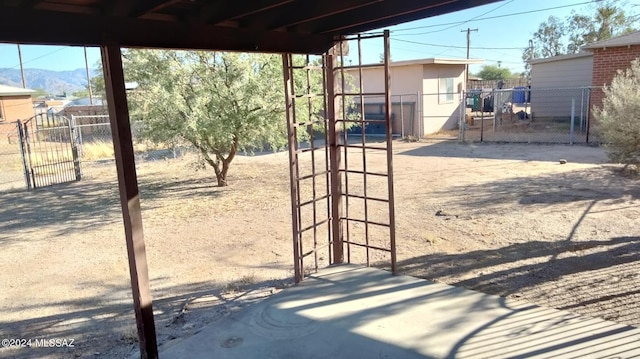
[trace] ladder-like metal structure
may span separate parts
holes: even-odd
[[[295,280],[300,283],[307,274],[317,271],[320,266],[346,262],[382,266],[396,273],[395,221],[393,187],[392,125],[391,120],[389,31],[379,34],[360,35],[342,40],[328,53],[320,57],[283,55],[283,62],[287,120],[292,212],[292,224]],[[362,64],[362,41],[382,37],[384,44],[384,62],[373,64]],[[369,101],[383,101],[384,117],[366,115],[366,108]],[[381,76],[382,88],[371,90],[366,89],[364,71],[370,77]],[[345,65],[346,49],[354,46],[357,50],[357,65]],[[373,136],[368,131],[369,126],[383,126],[383,136]]]

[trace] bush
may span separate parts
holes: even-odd
[[[614,162],[640,167],[640,62],[637,58],[631,63],[631,67],[624,71],[618,71],[611,84],[603,89],[605,97],[601,108],[595,108],[594,117],[596,121],[596,130],[601,139],[605,144],[610,160]]]

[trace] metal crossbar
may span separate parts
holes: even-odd
[[[394,210],[392,164],[392,131],[390,118],[391,100],[389,90],[389,34],[386,30],[382,35],[359,35],[353,38],[357,44],[356,48],[358,61],[356,65],[340,66],[335,69],[339,72],[342,91],[336,94],[341,103],[341,112],[337,121],[341,126],[341,143],[337,145],[341,149],[343,163],[339,170],[343,177],[344,214],[340,219],[344,222],[346,237],[345,242],[348,262],[358,260],[353,252],[352,246],[360,247],[365,249],[365,261],[367,266],[372,265],[370,249],[381,250],[390,253],[391,271],[396,272],[395,237],[395,219]],[[362,40],[378,38],[383,37],[385,48],[383,64],[363,64],[362,57]],[[372,69],[383,68],[382,72],[384,87],[383,91],[370,90],[364,86],[363,69]],[[367,119],[365,108],[366,98],[375,96],[384,97],[384,118]],[[366,128],[368,124],[383,124],[385,129],[385,141],[383,145],[368,145]],[[372,151],[381,151],[387,154],[386,159],[387,165],[386,172],[373,171],[368,167],[367,154]],[[370,188],[369,181],[371,176],[387,179],[388,200],[369,195]],[[389,223],[384,223],[373,221],[369,218],[371,214],[370,202],[384,203],[388,204],[388,213]],[[373,246],[370,241],[377,229],[375,227],[389,228],[388,247]],[[364,224],[364,244],[353,242],[352,233],[355,237],[357,229],[351,225],[355,223]],[[354,194],[349,191],[353,175],[362,179],[362,195]],[[358,84],[354,87],[348,86],[345,72],[357,73]],[[357,117],[349,107],[348,102],[349,98],[357,98],[359,106]],[[353,158],[353,161],[362,161],[362,170],[351,169],[351,155],[355,155],[359,152],[359,159]],[[357,213],[351,205],[353,200],[363,201],[363,213]],[[344,64],[343,46],[340,46],[341,64]],[[350,134],[356,135],[359,140],[355,143],[350,140]]]
[[[371,249],[389,253],[391,271],[396,272],[395,241],[395,227],[392,168],[392,155],[389,84],[389,32],[379,35],[368,35],[355,37],[350,40],[357,41],[358,62],[357,66],[338,66],[344,64],[343,44],[338,44],[322,58],[322,66],[318,66],[308,56],[298,57],[289,54],[283,55],[291,191],[292,227],[295,280],[301,282],[307,273],[318,269],[320,261],[319,252],[328,250],[329,263],[356,262],[372,265]],[[383,38],[385,47],[385,61],[381,64],[362,65],[362,39]],[[363,68],[383,68],[384,89],[369,91],[363,87]],[[385,109],[384,118],[366,118],[364,110],[365,96],[383,96]],[[366,125],[379,124],[385,127],[385,143],[372,145],[367,142]],[[386,170],[368,168],[367,155],[372,151],[386,153]],[[373,203],[387,205],[389,223],[370,220]],[[369,189],[373,177],[386,179],[386,194],[376,195]],[[361,178],[363,185],[363,194],[351,193],[349,188]],[[319,70],[322,74],[322,90],[312,80]],[[380,233],[387,233],[388,239],[385,246],[379,245]],[[364,248],[364,256],[356,255],[352,249]],[[358,200],[364,204],[363,212],[358,212],[356,206]],[[352,84],[351,78],[357,72],[359,84]],[[322,97],[324,101],[320,109],[314,101]],[[364,227],[364,235],[359,234],[357,227]],[[357,135],[357,140],[350,139],[350,134]],[[355,167],[362,160],[362,170]],[[353,239],[364,238],[364,244]],[[376,245],[372,244],[373,237]]]

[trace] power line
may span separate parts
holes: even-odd
[[[414,44],[429,46],[437,47],[452,48],[465,49],[468,47],[464,46],[446,45],[420,42],[408,40],[399,39],[395,37],[391,37],[395,41],[404,42]],[[470,47],[470,49],[483,50],[522,50],[526,47]],[[462,31],[467,31],[466,29]]]
[[[486,12],[477,16],[462,22],[460,24],[456,24],[446,28],[432,31],[432,33],[445,31],[458,26],[458,25],[465,24],[483,16],[488,14],[501,8],[509,4],[515,0],[510,0],[505,3],[501,4],[501,5]]]
[[[24,64],[32,62],[51,55],[53,54],[69,48],[71,47],[66,46],[68,47],[62,47],[40,56],[26,61],[22,62]],[[8,68],[16,68],[20,66],[20,64],[18,64],[16,65]]]
[[[508,17],[521,15],[558,9],[563,8],[572,7],[581,5],[590,4],[591,1],[559,6],[526,11],[515,13],[506,14],[487,17],[478,17],[463,21],[454,22],[441,24],[429,25],[415,27],[402,29],[393,30],[392,33],[396,33],[406,31],[436,27],[441,26],[453,25],[454,26],[445,29],[437,30],[426,32],[419,33],[401,34],[401,36],[406,36],[423,35],[443,31],[471,21],[477,21]]]

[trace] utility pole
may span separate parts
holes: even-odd
[[[93,106],[93,97],[91,81],[90,72],[88,62],[87,53],[87,49],[85,45],[84,50],[85,64],[87,80],[87,83],[89,94],[90,105]]]
[[[22,55],[21,51],[21,47],[19,43],[18,42],[17,47],[18,53],[20,66],[22,83],[22,87],[25,88],[26,88],[26,83],[23,65]]]
[[[469,28],[465,30],[461,30],[461,32],[466,32],[467,34],[467,49],[466,58],[469,59],[470,57],[470,33],[473,31],[477,32],[478,30],[477,28],[473,29]],[[469,64],[465,64],[465,89],[469,81]]]

